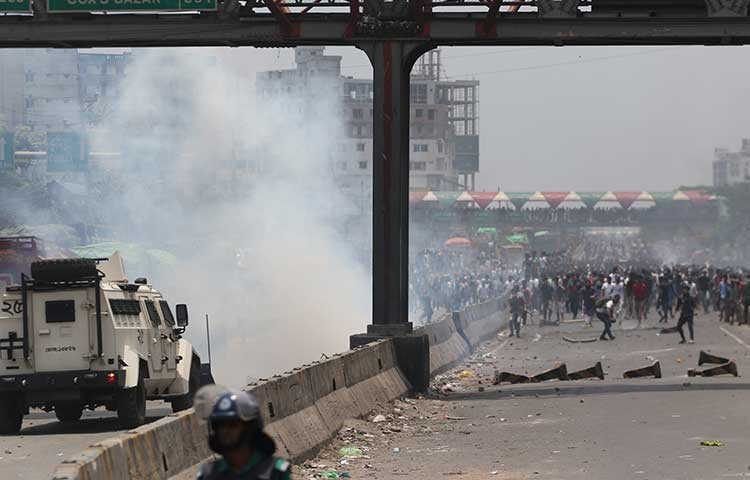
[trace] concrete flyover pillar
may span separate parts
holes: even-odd
[[[409,152],[409,83],[411,69],[420,55],[431,48],[427,43],[412,41],[380,39],[358,43],[358,47],[368,55],[373,67],[373,260],[372,321],[366,333],[354,335],[350,338],[350,347],[354,347],[384,337],[415,337],[413,326],[408,320],[408,262],[409,234],[408,230]],[[416,391],[424,389],[429,381],[429,348],[422,339],[400,340],[395,343],[399,359],[417,361],[418,365],[399,365]],[[428,378],[421,378],[426,370]]]

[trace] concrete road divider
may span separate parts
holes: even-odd
[[[417,330],[417,333],[423,333],[427,335],[429,341],[430,371],[430,375],[435,375],[443,372],[453,367],[471,353],[471,348],[456,326],[453,319],[453,315],[449,313],[442,317],[438,322],[430,324]]]
[[[493,299],[486,302],[468,307],[464,310],[459,312],[459,318],[457,326],[472,348],[480,344],[481,342],[490,338],[507,325],[507,318],[502,311],[502,307],[504,303],[502,299]]]
[[[364,416],[378,406],[406,394],[411,387],[398,369],[393,339],[384,339],[365,346],[251,386],[250,390],[257,398],[261,406],[261,412],[269,433],[277,440],[281,455],[297,460],[311,454],[340,430],[345,420]],[[87,480],[166,479],[198,464],[210,456],[206,440],[206,426],[200,423],[192,409],[162,419],[95,445],[60,465],[54,473],[55,480]]]
[[[63,462],[54,472],[53,480],[98,480],[165,479],[190,467],[199,459],[207,458],[210,453],[206,443],[205,426],[201,426],[191,409],[167,417],[112,438],[96,443],[83,452]]]
[[[277,442],[281,455],[296,461],[311,455],[341,429],[345,420],[364,416],[376,408],[408,393],[412,387],[406,378],[422,378],[446,370],[467,356],[472,346],[493,335],[502,327],[501,300],[492,300],[446,317],[410,335],[378,340],[323,361],[313,363],[249,386],[249,390],[257,397],[268,432]],[[207,445],[207,429],[191,409],[162,419],[94,445],[58,466],[53,476],[57,480],[137,480],[166,479],[191,469],[197,471],[198,465],[211,455]],[[420,356],[421,362],[412,362],[408,352]],[[423,360],[429,356],[429,365]]]
[[[568,373],[569,380],[576,380],[592,378],[599,378],[600,380],[604,380],[604,374],[601,362],[598,362],[592,367],[574,372]]]
[[[569,379],[567,371],[566,363],[562,363],[559,365],[549,370],[540,373],[531,377],[530,382],[540,382],[554,379],[559,380],[565,381]]]
[[[699,354],[699,358],[698,365],[701,366],[705,364],[714,364],[719,365],[728,363],[730,360],[727,358],[717,356],[701,350]]]
[[[521,383],[527,383],[531,380],[527,375],[516,374],[509,372],[504,372],[495,371],[494,377],[493,384],[496,385],[506,382],[514,384]]]
[[[655,378],[662,378],[661,370],[659,361],[655,361],[652,365],[649,366],[631,370],[624,372],[623,377],[627,379],[645,377],[652,376]]]
[[[708,377],[720,375],[730,374],[736,377],[738,376],[738,372],[736,364],[732,359],[723,364],[701,370],[693,369],[688,370],[688,376],[692,377],[699,376]]]

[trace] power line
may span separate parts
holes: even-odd
[[[568,61],[548,64],[535,65],[488,71],[476,72],[460,75],[446,76],[447,79],[454,79],[478,76],[483,75],[489,75],[534,70],[562,67],[563,66],[578,65],[629,57],[653,54],[669,50],[674,50],[681,47],[671,47],[667,48],[652,49],[629,53],[624,54],[620,54]]]
[[[499,55],[516,52],[534,50],[541,47],[524,47],[522,48],[507,49],[505,50],[479,53],[456,55],[449,55],[441,57],[446,60],[450,59],[455,59],[464,58],[485,56],[494,55]],[[341,70],[364,68],[372,68],[371,64],[357,64],[355,65],[341,66]]]

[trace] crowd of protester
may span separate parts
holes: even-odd
[[[694,340],[693,317],[699,311],[716,314],[720,320],[730,323],[750,324],[750,271],[740,268],[720,268],[709,265],[662,265],[640,238],[581,238],[565,250],[552,253],[532,252],[526,255],[522,268],[513,268],[504,264],[490,252],[444,249],[427,250],[417,255],[412,265],[410,295],[412,315],[419,315],[419,322],[430,323],[436,311],[460,310],[468,305],[499,297],[507,298],[511,316],[511,335],[520,335],[520,326],[532,323],[542,325],[559,325],[564,319],[581,319],[590,327],[597,318],[605,324],[601,339],[614,339],[610,325],[619,320],[633,320],[639,328],[646,322],[665,327],[677,318],[677,326],[663,330],[678,332],[686,342],[682,326],[687,324],[690,341]]]
[[[664,329],[680,333],[682,341],[686,341],[681,326],[687,324],[690,335],[690,341],[694,341],[693,316],[700,310],[705,313],[716,312],[720,320],[730,323],[748,324],[750,307],[750,272],[739,268],[718,268],[708,265],[661,265],[641,241],[622,242],[616,246],[599,241],[598,245],[582,241],[574,250],[584,250],[586,255],[570,255],[570,250],[549,256],[531,254],[526,258],[523,281],[514,286],[514,297],[519,298],[511,303],[511,314],[519,316],[522,325],[532,318],[538,318],[539,324],[558,324],[568,316],[573,319],[581,317],[590,327],[594,318],[605,321],[605,332],[601,333],[603,340],[612,336],[602,314],[611,322],[619,320],[635,320],[638,328],[650,319],[665,326],[677,316],[678,327]]]
[[[469,305],[483,302],[490,299],[503,296],[508,288],[508,280],[521,275],[520,270],[509,268],[488,252],[474,252],[473,250],[444,248],[428,250],[419,253],[413,261],[410,276],[410,314],[420,323],[428,323],[432,321],[436,311],[448,312],[461,309]]]

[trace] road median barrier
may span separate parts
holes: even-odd
[[[425,326],[417,330],[417,333],[423,333],[427,335],[429,341],[430,371],[430,375],[435,375],[443,372],[453,367],[459,363],[471,353],[471,348],[456,326],[453,318],[453,314],[449,313],[444,316],[437,322]]]
[[[248,390],[257,397],[268,432],[278,442],[279,454],[296,461],[311,455],[342,428],[345,420],[364,416],[380,405],[407,394],[411,387],[399,369],[393,339],[384,339],[310,365],[249,386]],[[194,469],[211,455],[207,445],[207,431],[192,409],[164,418],[96,444],[58,466],[53,478],[57,480],[86,480],[167,479],[188,469]]]
[[[730,360],[727,358],[722,357],[711,354],[702,350],[701,349],[699,356],[698,365],[701,366],[705,364],[715,364],[719,365],[728,363]]]
[[[688,370],[688,376],[692,377],[699,376],[708,377],[721,375],[730,374],[736,377],[738,376],[738,370],[736,364],[734,360],[730,360],[726,362],[726,363],[712,367],[709,367],[702,370],[694,369]]]
[[[502,308],[504,303],[502,299],[496,298],[479,304],[468,306],[463,310],[458,312],[459,321],[455,323],[473,350],[481,342],[493,337],[496,333],[507,325],[507,317],[503,315]]]
[[[604,374],[601,362],[597,362],[594,366],[589,368],[580,370],[575,372],[568,373],[569,380],[578,380],[592,378],[599,378],[600,380],[604,380]]]
[[[525,375],[508,372],[502,371],[504,372],[495,371],[494,377],[493,384],[496,385],[506,382],[514,384],[521,383],[528,383],[531,379]]]
[[[268,433],[278,442],[279,454],[293,461],[299,461],[313,454],[340,430],[347,419],[364,417],[376,408],[408,393],[413,388],[407,379],[415,367],[405,351],[429,357],[429,373],[434,374],[449,369],[470,354],[471,347],[492,336],[503,326],[502,301],[497,298],[451,314],[409,336],[386,338],[369,343],[326,360],[316,362],[250,385],[246,388],[257,397]],[[191,409],[164,418],[96,444],[59,465],[53,474],[55,480],[161,480],[195,471],[212,454],[207,447],[207,428]]]
[[[627,379],[646,377],[652,376],[655,378],[662,378],[661,370],[659,361],[655,361],[652,365],[636,369],[631,370],[624,372],[623,377]]]
[[[566,364],[562,363],[559,365],[549,370],[537,374],[530,378],[530,381],[536,383],[545,381],[550,380],[557,380],[566,381],[569,379]]]

